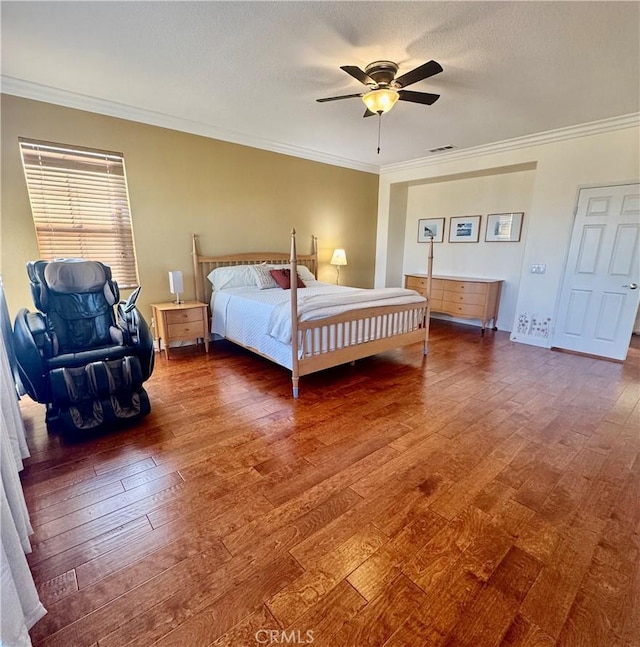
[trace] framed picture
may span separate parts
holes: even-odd
[[[474,243],[479,241],[479,233],[481,218],[480,214],[471,216],[452,217],[450,220],[449,233],[449,242],[457,242]]]
[[[485,241],[490,242],[519,242],[521,237],[522,224],[524,215],[521,211],[516,213],[489,214],[487,217],[487,226],[485,234]]]
[[[418,243],[429,242],[431,236],[433,236],[433,242],[443,242],[444,232],[444,228],[445,218],[435,218],[433,219],[420,219],[418,222]]]

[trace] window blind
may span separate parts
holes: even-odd
[[[113,276],[121,288],[130,288],[139,285],[124,161],[121,153],[75,148],[61,144],[33,141],[20,138],[19,142],[40,255],[45,260],[74,257],[100,261],[111,267]]]

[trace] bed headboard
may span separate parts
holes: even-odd
[[[192,251],[195,285],[196,299],[209,304],[211,296],[211,285],[207,278],[208,274],[213,270],[219,267],[242,265],[248,265],[264,263],[281,264],[290,262],[290,252],[250,252],[231,254],[220,256],[206,256],[201,254],[198,247],[198,235],[194,233],[192,237]],[[312,246],[311,253],[307,255],[297,255],[297,265],[306,265],[317,279],[318,266],[317,237],[312,236]]]

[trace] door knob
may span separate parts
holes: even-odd
[[[626,285],[621,286],[623,287],[627,287],[632,290],[634,290],[638,288],[638,284],[634,282],[631,283]]]

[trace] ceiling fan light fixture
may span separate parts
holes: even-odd
[[[370,112],[381,114],[389,111],[395,104],[398,100],[400,95],[397,91],[387,88],[372,90],[361,97]]]

